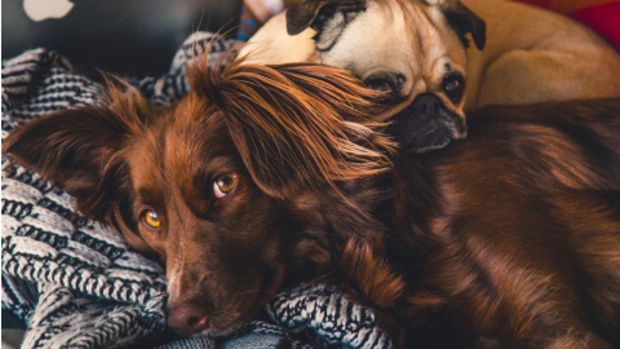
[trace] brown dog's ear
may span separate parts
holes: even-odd
[[[484,21],[458,0],[445,1],[442,10],[447,21],[450,24],[461,40],[466,48],[468,47],[468,41],[464,34],[471,33],[476,46],[480,51],[484,48],[486,41],[486,24]]]
[[[364,89],[348,72],[335,68],[317,65],[298,64],[272,68],[258,65],[241,65],[236,62],[227,66],[221,75],[216,68],[210,72],[202,65],[197,65],[190,70],[190,83],[199,96],[209,101],[219,109],[242,160],[256,183],[266,194],[280,198],[290,198],[301,190],[334,187],[334,181],[355,179],[376,174],[388,169],[390,164],[385,155],[377,148],[391,145],[372,131],[372,127],[377,126],[365,112],[371,104],[363,97],[374,97],[374,92]],[[355,120],[360,123],[349,122]]]
[[[135,92],[129,98],[124,92],[114,91],[110,94],[111,100],[108,106],[88,106],[56,112],[27,123],[13,131],[3,142],[3,153],[8,155],[22,165],[39,173],[46,179],[59,185],[76,198],[78,209],[88,217],[102,220],[109,210],[110,202],[116,202],[115,198],[110,197],[118,185],[120,174],[123,165],[116,155],[121,148],[127,135],[136,130],[137,104],[145,104],[137,96]]]
[[[317,44],[317,49],[320,51],[328,50],[335,43],[342,32],[346,27],[355,17],[359,13],[366,9],[366,0],[308,0],[290,5],[286,12],[287,29],[288,35],[297,35],[309,27],[317,31],[317,35],[314,38]]]

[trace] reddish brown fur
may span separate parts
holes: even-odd
[[[394,199],[391,220],[396,225],[389,231],[387,239],[396,242],[387,246],[394,268],[405,271],[403,275],[412,289],[405,297],[411,308],[403,313],[403,304],[395,303],[394,312],[415,317],[425,313],[445,321],[446,327],[461,329],[464,336],[432,343],[432,347],[451,347],[454,343],[481,335],[499,339],[511,347],[526,348],[610,348],[601,338],[615,346],[620,345],[620,111],[620,100],[599,100],[520,108],[490,108],[470,115],[470,138],[445,151],[416,158],[401,155],[394,157],[396,181],[400,189]],[[417,265],[416,274],[410,275],[411,265]],[[413,338],[410,343],[419,343],[419,338]],[[407,251],[419,251],[415,256]]]
[[[171,287],[171,322],[185,334],[205,329],[218,333],[237,326],[255,313],[284,281],[337,268],[366,295],[365,302],[378,308],[379,317],[403,346],[438,348],[469,347],[483,336],[517,348],[607,348],[620,343],[620,100],[579,101],[565,104],[516,108],[490,108],[469,116],[470,138],[448,149],[421,157],[395,150],[367,115],[371,95],[346,73],[333,68],[310,65],[291,65],[278,67],[230,66],[221,75],[198,64],[189,74],[195,91],[171,109],[153,110],[133,91],[112,89],[109,105],[64,111],[36,120],[13,132],[5,142],[5,152],[67,188],[85,215],[113,224],[137,248],[158,254],[166,264]],[[212,194],[212,180],[225,171],[238,173],[240,180],[235,191],[219,201]],[[145,207],[153,207],[163,216],[162,228],[154,233],[143,226],[138,217]],[[206,327],[180,321],[207,314],[209,322]],[[189,309],[202,309],[198,316]]]

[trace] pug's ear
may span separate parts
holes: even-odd
[[[463,43],[465,47],[468,47],[468,41],[464,35],[470,32],[476,46],[480,51],[484,48],[486,41],[486,23],[472,11],[459,1],[446,1],[440,5],[445,16],[448,22],[459,37]]]
[[[366,0],[307,0],[292,5],[286,10],[287,29],[288,35],[297,35],[309,27],[317,31],[317,35],[314,38],[317,43],[317,49],[320,51],[327,51],[333,46],[345,28],[358,14],[366,9]]]

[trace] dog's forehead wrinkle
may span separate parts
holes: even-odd
[[[321,59],[324,63],[345,68],[351,71],[362,80],[368,79],[377,74],[386,73],[402,74],[406,78],[400,92],[404,95],[416,94],[427,89],[438,89],[444,74],[446,73],[444,63],[448,62],[460,73],[463,69],[465,58],[457,38],[454,34],[445,28],[445,19],[440,9],[436,6],[430,6],[419,1],[384,0],[370,2],[367,11],[359,15],[348,27],[332,50],[323,54]],[[392,36],[389,41],[378,37],[387,31],[401,34]],[[446,45],[437,45],[437,43],[447,41]],[[457,46],[459,50],[450,49]],[[385,55],[388,51],[394,54]]]
[[[330,51],[323,53],[321,58],[324,63],[341,67],[353,64],[359,78],[364,79],[368,77],[368,73],[375,68],[378,62],[382,62],[382,65],[390,70],[408,76],[412,75],[408,71],[417,58],[408,48],[411,44],[410,39],[403,35],[395,35],[388,40],[384,40],[384,32],[395,32],[400,33],[406,30],[406,25],[400,6],[396,6],[393,1],[385,2],[380,4],[374,1],[369,3],[367,10],[359,14],[356,19],[349,24],[338,41]],[[390,55],[385,55],[385,52],[395,52]]]
[[[378,73],[387,72],[403,74],[406,78],[401,90],[403,95],[410,95],[422,87],[417,81],[425,80],[425,88],[438,88],[446,69],[444,63],[449,62],[455,71],[463,72],[465,63],[465,54],[457,37],[446,24],[444,15],[438,6],[426,4],[418,0],[377,0],[369,3],[366,11],[358,15],[356,19],[349,24],[338,41],[331,50],[322,54],[321,59],[323,63],[342,67],[351,71],[360,79],[367,79]],[[383,37],[385,32],[398,33],[387,40]],[[385,56],[385,52],[393,53]]]
[[[439,9],[435,7],[429,7],[417,6],[416,9],[415,15],[417,22],[424,22],[424,25],[420,25],[412,26],[410,30],[416,30],[418,41],[416,44],[419,46],[419,53],[424,56],[420,58],[420,62],[429,63],[433,64],[437,59],[446,55],[448,46],[444,45],[438,45],[437,43],[444,42],[444,38],[450,34],[445,32],[444,25],[445,20],[443,15]],[[432,66],[427,68],[435,69]]]

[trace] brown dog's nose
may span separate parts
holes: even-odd
[[[177,332],[182,335],[189,335],[203,331],[208,327],[208,322],[207,309],[199,303],[190,301],[182,304],[177,307],[169,309],[168,318],[168,325]]]

